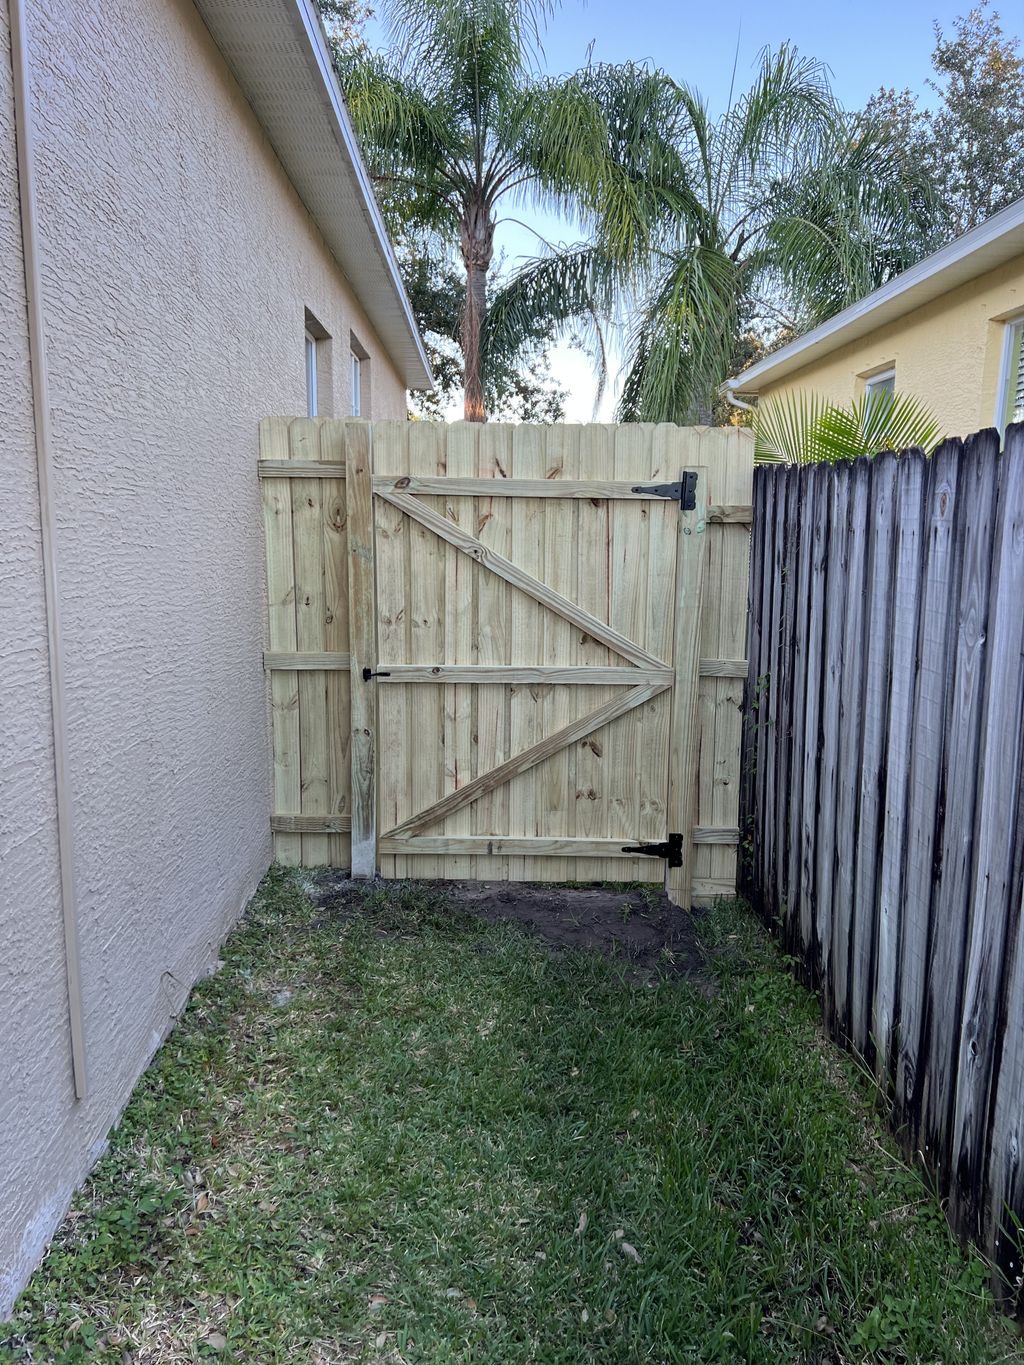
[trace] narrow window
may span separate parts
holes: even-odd
[[[307,327],[305,334],[305,358],[307,414],[310,418],[318,415],[318,340]]]
[[[354,350],[351,355],[351,375],[352,415],[359,418],[362,414],[362,372],[363,360]]]
[[[1007,324],[1002,366],[998,394],[997,424],[1001,432],[1012,423],[1024,421],[1024,317]]]
[[[868,377],[865,381],[865,391],[868,396],[869,402],[878,397],[893,395],[895,391],[895,368],[891,368],[885,371]]]

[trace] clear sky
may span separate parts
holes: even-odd
[[[857,110],[881,86],[910,87],[927,103],[932,102],[926,82],[931,72],[934,20],[949,34],[956,16],[969,10],[974,0],[862,0],[838,4],[831,0],[733,0],[727,4],[663,0],[567,0],[548,23],[544,41],[544,67],[554,75],[583,66],[591,47],[593,61],[646,61],[700,90],[716,114],[727,105],[735,62],[735,90],[742,92],[753,80],[761,50],[790,40],[805,55],[818,58],[829,67],[833,89],[846,107]],[[571,394],[566,416],[571,421],[590,421],[596,387],[587,359],[563,346],[556,349],[552,368]],[[534,237],[512,224],[499,229],[497,246],[505,252],[507,265],[538,250]],[[995,0],[1006,33],[1024,30],[1023,0]],[[529,209],[518,211],[555,239],[572,240],[572,228],[539,217]],[[610,418],[613,394],[607,396],[598,416]],[[379,32],[373,23],[366,35],[372,46],[381,41]]]

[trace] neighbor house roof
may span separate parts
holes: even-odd
[[[1024,253],[1024,199],[1019,200],[828,320],[726,382],[724,392],[756,395],[765,385],[779,381],[795,371],[860,338]]]
[[[431,371],[391,245],[336,77],[324,31],[312,0],[195,0],[197,7],[299,195],[317,225],[408,388],[425,389],[434,386]]]

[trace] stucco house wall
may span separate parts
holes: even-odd
[[[370,355],[370,416],[404,417],[404,387],[189,0],[31,0],[28,9],[58,526],[59,569],[66,658],[70,781],[76,858],[89,1093],[76,1102],[72,1076],[57,854],[46,634],[6,5],[0,11],[0,401],[3,414],[4,531],[0,543],[0,1153],[0,1316],[8,1310],[139,1076],[271,860],[268,728],[261,654],[265,637],[262,519],[256,470],[258,421],[264,414],[305,412],[304,319],[308,308],[334,337],[333,375],[320,378],[335,414],[349,412],[350,333]]]
[[[837,404],[846,405],[863,393],[866,377],[895,365],[897,391],[915,396],[931,410],[945,435],[962,436],[997,423],[996,405],[1006,318],[1024,313],[1024,257],[1020,257],[973,280],[861,338],[806,365],[774,383],[765,382],[758,390],[760,402],[795,393],[816,393]]]

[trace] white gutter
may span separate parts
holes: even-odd
[[[73,827],[68,790],[68,768],[65,705],[64,664],[60,630],[56,516],[52,497],[53,471],[40,254],[34,187],[35,177],[25,0],[9,0],[14,111],[33,403],[51,703],[59,869],[65,943],[65,958],[74,1085],[78,1100],[86,1095],[86,1069],[74,869]]]

